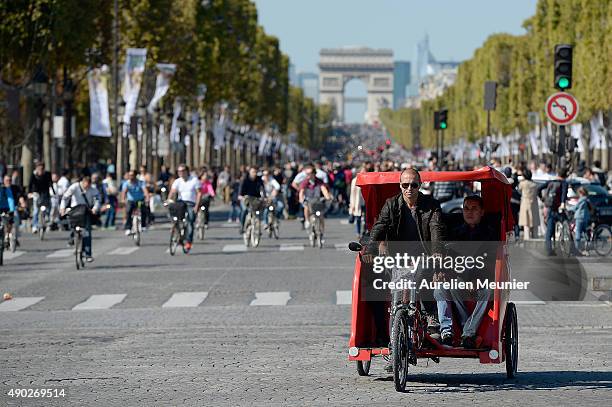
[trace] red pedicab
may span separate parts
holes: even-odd
[[[443,345],[423,330],[417,333],[411,329],[404,331],[405,335],[398,342],[404,341],[412,342],[415,336],[419,336],[417,348],[407,349],[413,354],[406,357],[404,377],[399,377],[394,364],[394,380],[398,391],[404,391],[407,376],[408,364],[416,365],[418,358],[431,359],[436,363],[442,357],[479,359],[480,363],[506,363],[506,371],[508,379],[514,377],[517,370],[518,356],[518,329],[516,308],[509,300],[510,289],[496,287],[477,332],[482,339],[478,349],[467,349]],[[474,171],[454,172],[420,172],[422,182],[448,181],[481,183],[481,195],[484,201],[485,215],[489,222],[493,222],[498,232],[501,244],[495,258],[495,282],[511,282],[511,273],[506,244],[507,233],[511,234],[513,227],[513,219],[510,205],[511,185],[503,174],[489,167],[485,167]],[[351,331],[349,342],[349,360],[357,362],[357,370],[360,375],[368,375],[372,357],[385,355],[393,357],[391,349],[375,342],[382,335],[377,335],[372,306],[366,298],[362,283],[362,269],[368,266],[362,263],[360,254],[356,259],[352,291],[352,308]],[[356,184],[361,187],[366,206],[366,226],[370,230],[386,200],[400,192],[399,184],[400,172],[387,172],[383,173],[359,173]],[[362,245],[351,243],[351,250],[360,250]],[[388,331],[384,333],[394,347],[394,342]],[[475,305],[467,300],[466,305],[470,310]],[[405,357],[403,349],[397,357]],[[388,310],[391,302],[387,302],[384,309]],[[413,324],[418,329],[415,319],[407,325]],[[391,317],[389,312],[385,312],[385,318]]]

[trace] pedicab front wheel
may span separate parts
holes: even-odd
[[[518,363],[518,325],[516,308],[514,303],[508,303],[506,312],[504,332],[504,346],[506,365],[507,378],[511,379],[516,376]]]
[[[412,347],[409,323],[406,310],[400,309],[395,313],[392,331],[391,355],[393,364],[393,378],[396,391],[400,392],[404,392],[406,387],[408,372],[410,352]]]

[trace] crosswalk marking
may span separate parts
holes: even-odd
[[[229,228],[238,227],[239,225],[239,223],[225,223],[221,224],[221,227],[225,228]]]
[[[351,305],[352,303],[352,291],[350,290],[337,290],[336,293],[336,304],[339,305]]]
[[[162,306],[163,308],[184,307],[196,307],[200,305],[206,298],[208,296],[208,292],[179,292],[173,294]]]
[[[0,312],[11,311],[19,311],[29,307],[39,302],[46,297],[16,297],[14,298],[0,303]]]
[[[243,244],[232,244],[228,245],[225,245],[222,250],[224,252],[243,252],[247,251],[247,247]]]
[[[340,219],[340,224],[343,225],[347,225],[349,224],[349,220],[347,219],[342,219],[341,221]]]
[[[139,249],[139,247],[119,247],[109,252],[108,254],[113,255],[128,255],[133,253]]]
[[[255,299],[251,301],[250,305],[253,306],[278,305],[287,305],[288,301],[291,299],[290,292],[286,291],[280,292],[255,292]]]
[[[511,301],[518,305],[545,305],[546,303],[545,301],[537,300],[519,300],[515,301]]]
[[[46,256],[48,258],[62,258],[69,257],[74,255],[74,249],[60,249]]]
[[[90,296],[87,300],[73,307],[73,310],[84,310],[103,309],[107,309],[123,301],[127,294],[109,294],[107,295],[94,295]]]
[[[348,244],[349,243],[338,243],[340,244],[335,244],[335,246],[336,250],[341,251],[349,251]]]
[[[14,251],[16,252],[5,251],[3,254],[4,261],[5,260],[11,260],[16,258],[26,253],[24,252],[26,251]]]
[[[282,251],[303,251],[304,249],[304,245],[288,244],[281,244],[279,250]]]

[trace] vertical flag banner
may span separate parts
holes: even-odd
[[[529,134],[529,138],[531,146],[532,152],[535,155],[539,155],[539,146],[537,136],[537,132],[533,129]]]
[[[171,124],[170,137],[170,141],[173,143],[178,143],[180,140],[180,129],[178,125],[178,119],[180,115],[182,110],[182,106],[179,99],[175,99],[173,109],[173,116]]]
[[[124,130],[124,137],[126,137],[129,126],[130,120],[134,113],[143,79],[146,59],[147,50],[142,48],[128,48],[125,66],[125,75],[123,87],[123,98],[126,103],[123,122],[126,123]]]
[[[108,67],[105,65],[100,68],[94,68],[89,71],[88,75],[88,80],[90,103],[90,130],[89,132],[91,136],[108,137],[112,135],[111,130],[109,110],[107,84],[108,86]]]
[[[156,86],[154,94],[146,110],[151,114],[154,112],[155,107],[167,92],[169,88],[171,79],[176,71],[176,64],[162,64],[160,63],[156,65],[158,72],[156,82]]]

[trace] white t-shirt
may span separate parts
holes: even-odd
[[[276,191],[280,191],[280,185],[274,178],[270,176],[267,183],[264,180],[264,189],[267,197],[271,196],[273,191],[276,190]]]
[[[196,199],[197,193],[200,187],[200,182],[196,177],[190,176],[186,182],[182,177],[177,178],[173,183],[171,188],[177,191],[179,201],[180,200],[195,203]]]
[[[316,169],[315,176],[326,184],[328,184],[328,177],[324,170]],[[303,170],[299,173],[298,173],[294,179],[294,182],[298,184],[298,185],[302,183],[307,177],[307,173]]]

